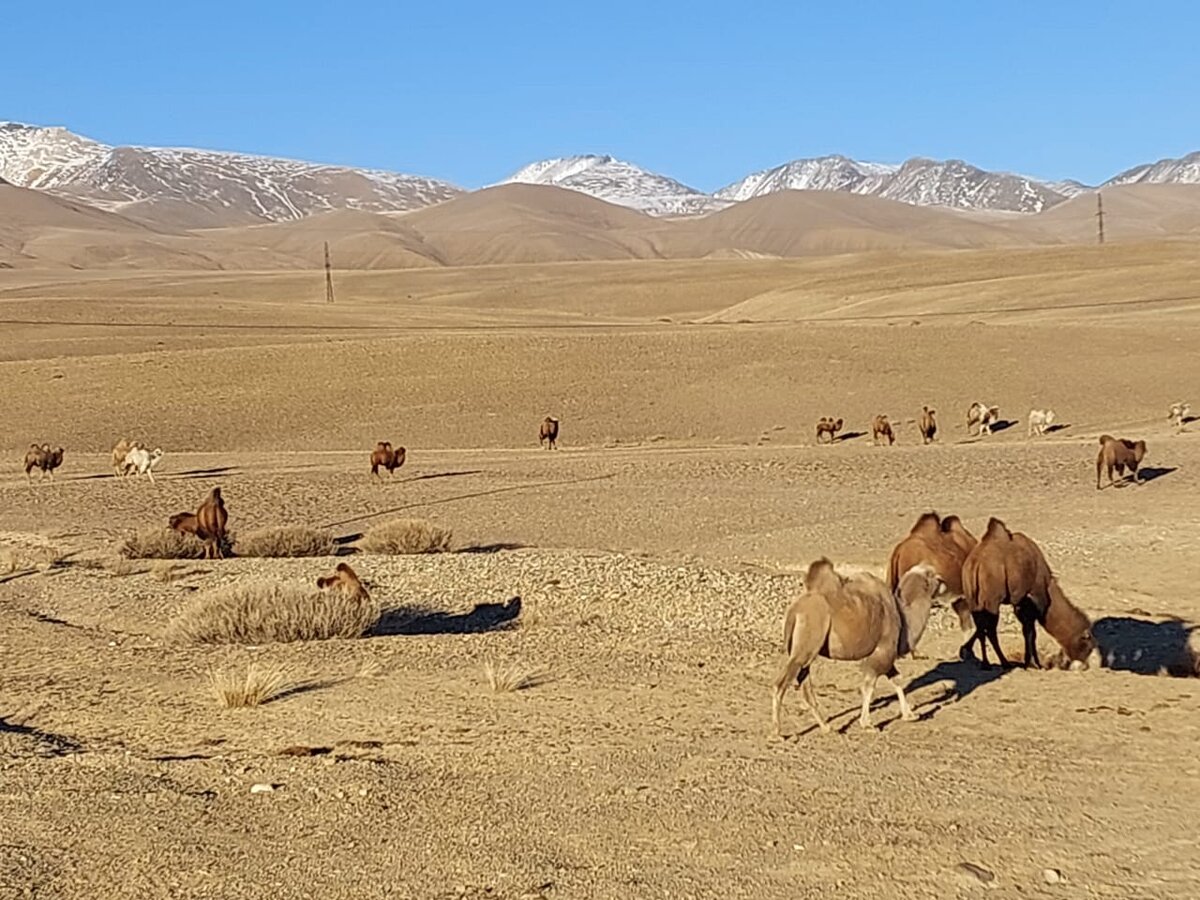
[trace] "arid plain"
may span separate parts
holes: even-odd
[[[326,305],[320,269],[265,272],[22,267],[0,272],[1,540],[15,562],[0,589],[0,897],[949,897],[1189,897],[1200,887],[1194,824],[1200,819],[1200,683],[1192,677],[1200,618],[1200,437],[1166,422],[1171,401],[1200,402],[1200,244],[1145,235],[1099,247],[1015,244],[967,249],[874,246],[810,258],[641,259],[338,271],[336,304]],[[978,535],[992,514],[1040,542],[1069,596],[1092,617],[1104,662],[1084,672],[981,669],[956,657],[963,635],[949,610],[937,610],[918,655],[899,664],[920,722],[899,722],[893,696],[878,692],[875,734],[857,728],[857,667],[821,661],[814,676],[835,733],[820,734],[789,697],[787,741],[770,736],[769,686],[781,659],[781,614],[813,558],[882,572],[890,548],[927,509],[959,514]],[[195,561],[169,582],[116,555],[124,536],[197,504],[214,484],[223,487],[233,532],[293,523],[327,527],[346,539],[391,516],[421,517],[454,530],[453,552],[422,556],[346,556],[389,611],[374,635],[356,640],[218,647],[170,643],[165,628],[195,594],[251,579],[306,584],[333,567],[332,559]],[[221,709],[209,691],[208,672],[256,661],[287,666],[300,688],[256,709]],[[1147,439],[1146,483],[1098,492],[1093,484],[1097,435]],[[108,450],[123,435],[166,450],[155,482],[112,477]],[[18,462],[31,441],[67,448],[54,483],[28,485]],[[368,477],[368,450],[382,439],[408,447],[408,462],[380,484]],[[998,404],[1008,426],[983,439],[968,436],[963,419],[973,399]],[[493,694],[483,672],[489,660],[542,676],[527,690]],[[1063,428],[1028,441],[1024,419],[1031,408],[1053,407]],[[846,418],[846,440],[816,447],[812,426],[822,414]],[[914,421],[924,403],[937,410],[941,431],[934,446],[922,446]],[[868,426],[877,412],[898,424],[896,446],[872,447]],[[539,449],[536,427],[546,413],[562,418],[559,451]],[[1020,638],[1008,609],[1001,637],[1015,651]]]

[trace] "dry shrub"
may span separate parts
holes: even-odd
[[[361,637],[371,629],[379,619],[381,609],[371,601],[348,597],[342,591],[319,591],[315,588],[262,582],[252,582],[226,587],[199,597],[186,607],[168,626],[168,637],[181,642],[220,644],[254,644]]]
[[[249,532],[237,540],[235,550],[237,555],[243,557],[267,557],[272,558],[329,556],[334,554],[336,548],[332,532],[303,525],[264,528]]]
[[[503,693],[514,692],[538,686],[551,679],[548,671],[541,669],[528,670],[513,664],[500,664],[488,659],[483,666],[484,677],[494,693]]]
[[[114,577],[127,577],[141,574],[147,570],[135,565],[130,559],[120,556],[104,561],[104,568]]]
[[[16,572],[19,566],[20,562],[18,555],[12,548],[6,547],[0,547],[0,576],[10,574]]]
[[[150,573],[154,580],[164,584],[169,584],[181,577],[182,577],[182,571],[172,560],[158,560],[151,565]]]
[[[369,553],[396,555],[433,553],[449,551],[453,535],[451,530],[439,527],[427,521],[415,519],[395,519],[374,526],[368,530],[360,544],[362,550]]]
[[[193,535],[180,533],[168,527],[145,528],[138,531],[125,540],[120,549],[120,554],[127,559],[201,559],[204,555],[204,544]]]
[[[294,687],[296,683],[285,666],[278,664],[261,665],[252,662],[242,673],[231,670],[210,671],[209,676],[210,687],[219,704],[226,708],[251,708],[267,703]]]

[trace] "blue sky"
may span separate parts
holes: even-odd
[[[881,0],[876,3],[683,3],[667,0],[524,3],[314,3],[307,0],[188,3],[63,1],[52,4],[9,3],[3,14],[4,50],[0,55],[0,119],[60,125],[105,142],[210,147],[428,174],[471,188],[498,180],[533,159],[590,152],[610,153],[711,191],[750,172],[799,157],[838,153],[865,160],[897,162],[914,155],[962,158],[986,168],[1098,182],[1131,165],[1200,149],[1200,3],[1157,3]]]

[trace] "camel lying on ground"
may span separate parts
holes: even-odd
[[[556,449],[556,443],[559,432],[559,421],[556,417],[546,416],[540,425],[539,430],[539,445],[546,444],[548,449],[552,450]]]
[[[25,455],[23,462],[24,470],[28,481],[32,482],[31,471],[36,468],[39,472],[39,483],[47,474],[53,482],[55,469],[61,466],[65,448],[59,447],[53,450],[48,443],[42,445],[32,444]]]
[[[1125,439],[1117,439],[1109,435],[1102,435],[1099,439],[1100,448],[1096,461],[1096,488],[1101,489],[1101,472],[1106,470],[1110,487],[1115,485],[1113,476],[1114,470],[1124,481],[1124,470],[1129,467],[1131,480],[1139,482],[1138,469],[1148,449],[1145,440],[1133,441]]]
[[[923,405],[921,415],[918,421],[919,429],[922,435],[923,443],[928,444],[934,441],[937,429],[937,425],[935,417],[935,410]]]
[[[368,600],[370,595],[353,569],[346,563],[342,562],[337,565],[332,575],[317,578],[317,588],[324,590],[335,590],[340,592],[348,598],[358,600]]]
[[[1002,603],[1012,605],[1021,624],[1024,641],[1024,666],[1040,667],[1036,639],[1036,626],[1039,622],[1060,645],[1073,666],[1086,668],[1088,657],[1096,647],[1089,618],[1066,597],[1039,547],[1024,534],[1011,532],[1000,519],[992,517],[984,536],[964,561],[962,573],[964,598],[956,604],[956,610],[969,610],[976,629],[960,650],[960,659],[969,658],[973,643],[979,641],[981,665],[989,666],[985,639],[992,644],[1002,667],[1009,665],[1000,647],[996,630]]]
[[[378,442],[370,456],[371,474],[379,478],[379,467],[384,467],[389,472],[389,476],[394,478],[394,470],[402,466],[406,459],[406,448],[402,446],[395,448],[388,441]]]
[[[904,721],[916,719],[901,688],[893,679],[898,676],[894,661],[914,649],[926,626],[933,598],[942,585],[935,572],[927,566],[916,566],[901,577],[899,592],[895,596],[880,579],[866,573],[841,577],[827,558],[812,562],[805,577],[805,592],[788,606],[784,623],[785,652],[788,656],[774,684],[772,716],[776,734],[781,734],[782,703],[788,686],[794,681],[822,732],[830,729],[820,712],[809,675],[811,665],[818,656],[845,661],[861,661],[863,675],[860,726],[872,727],[869,710],[877,679],[883,676],[895,689]]]
[[[873,442],[878,444],[880,437],[886,437],[889,446],[895,443],[894,433],[887,415],[878,415],[874,418],[872,427],[873,433]]]
[[[843,419],[839,418],[835,420],[831,417],[822,417],[818,422],[816,426],[816,439],[818,444],[822,443],[822,435],[828,436],[828,442],[832,444],[834,442],[836,433],[842,430],[843,424]]]

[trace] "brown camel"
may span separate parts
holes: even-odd
[[[1106,434],[1099,438],[1100,449],[1096,461],[1096,488],[1101,490],[1101,471],[1106,470],[1110,488],[1115,485],[1113,476],[1114,470],[1124,481],[1124,470],[1129,467],[1130,476],[1135,483],[1139,482],[1138,469],[1147,451],[1146,441],[1140,440],[1135,442],[1125,439],[1118,439]]]
[[[937,425],[935,417],[935,410],[923,406],[921,415],[918,421],[924,444],[928,444],[934,441],[937,430]]]
[[[196,515],[198,529],[196,533],[205,543],[205,558],[224,558],[223,546],[226,540],[226,526],[228,515],[223,500],[220,487],[214,487],[208,496],[198,509]]]
[[[1008,603],[1014,607],[1023,630],[1025,667],[1041,665],[1036,646],[1036,624],[1040,623],[1061,646],[1069,659],[1086,667],[1086,660],[1096,646],[1088,617],[1065,596],[1039,547],[1024,534],[1011,532],[1001,520],[992,517],[983,537],[964,562],[962,571],[964,598],[956,607],[960,612],[963,604],[974,619],[975,631],[960,650],[960,658],[969,658],[973,643],[979,641],[982,666],[989,666],[985,639],[992,644],[1002,666],[1009,665],[1000,647],[996,631],[1001,604]]]
[[[378,443],[370,455],[371,473],[374,477],[379,477],[379,467],[383,467],[389,472],[389,476],[394,478],[394,470],[402,466],[406,459],[406,448],[402,446],[395,448],[388,441],[382,441]]]
[[[546,416],[541,423],[539,430],[539,445],[545,444],[549,450],[555,450],[560,426],[559,419],[550,416]]]

